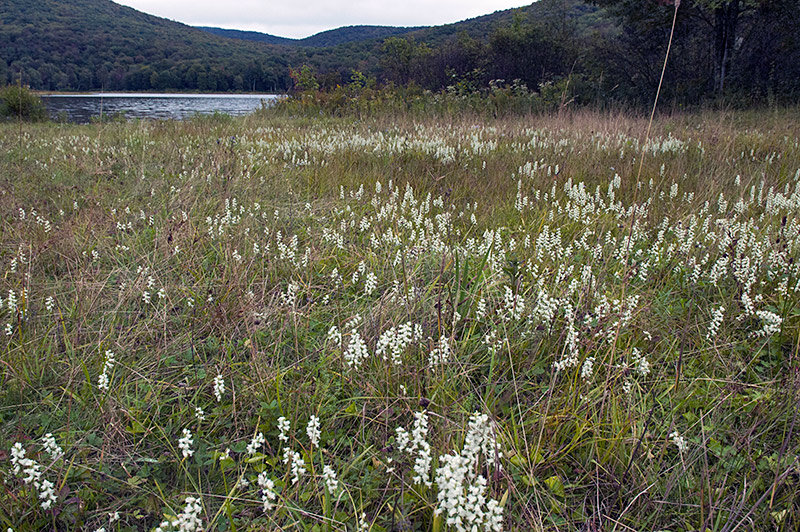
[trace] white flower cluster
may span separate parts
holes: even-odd
[[[560,359],[554,363],[554,367],[557,373],[568,368],[575,367],[578,363],[579,359],[578,336],[578,332],[574,322],[574,310],[571,304],[567,303],[565,306],[565,319],[567,323],[567,332],[566,336],[567,348]],[[588,369],[593,370],[593,366],[591,364]]]
[[[182,436],[179,440],[178,443],[179,450],[181,451],[183,458],[187,458],[193,455],[195,451],[192,448],[193,443],[192,432],[188,429],[184,428],[182,431]]]
[[[634,369],[640,376],[645,377],[649,374],[651,370],[649,362],[645,356],[641,354],[640,350],[634,347],[632,351],[632,356]]]
[[[406,453],[415,460],[414,465],[415,476],[413,478],[414,482],[418,484],[423,484],[428,487],[432,485],[430,478],[430,469],[432,460],[431,451],[431,446],[426,440],[429,428],[429,423],[427,414],[423,411],[414,413],[414,422],[411,435],[402,427],[396,428],[396,433],[398,448],[401,453]]]
[[[342,335],[339,329],[334,324],[329,330],[327,336],[327,340],[334,342],[337,346],[341,347],[342,343]]]
[[[8,294],[6,301],[9,313],[14,316],[17,310],[18,300],[15,292],[13,289],[9,289]]]
[[[58,500],[54,490],[54,484],[43,476],[40,463],[26,457],[26,452],[21,443],[17,442],[11,449],[11,458],[12,470],[15,475],[24,475],[22,479],[26,485],[33,485],[35,489],[39,492],[39,498],[42,509],[47,510]]]
[[[378,283],[378,278],[373,272],[369,272],[366,276],[365,280],[364,291],[367,296],[371,295],[377,287]]]
[[[309,421],[307,425],[306,431],[312,446],[318,446],[321,434],[320,427],[320,421],[317,416],[311,415]]]
[[[204,529],[203,522],[201,518],[202,510],[202,506],[200,498],[189,496],[185,499],[185,506],[182,512],[172,521],[162,521],[154,532],[166,532],[170,530],[174,530],[178,532],[199,532]]]
[[[275,486],[274,482],[268,476],[265,470],[258,475],[258,485],[261,491],[261,498],[264,512],[270,511],[274,506],[274,502],[277,498],[277,494],[274,490]]]
[[[335,471],[330,465],[324,465],[323,470],[323,479],[325,483],[328,493],[332,496],[334,496],[338,490],[339,484]]]
[[[677,432],[678,431],[673,431],[669,436],[675,446],[676,446],[680,453],[683,453],[688,450],[688,444],[684,437]]]
[[[248,445],[246,449],[247,455],[250,456],[254,455],[258,450],[265,442],[265,438],[262,432],[258,432],[252,439]]]
[[[538,294],[536,305],[533,309],[531,313],[533,319],[536,322],[548,325],[552,322],[556,315],[560,304],[560,300],[549,296],[546,290],[541,289]]]
[[[110,379],[109,374],[113,367],[115,363],[115,354],[110,350],[105,350],[105,359],[102,372],[98,379],[98,388],[103,392],[108,392],[110,383]]]
[[[582,366],[581,371],[581,378],[587,381],[591,380],[594,374],[594,367],[595,357],[591,356],[586,358]]]
[[[376,355],[382,356],[385,361],[389,353],[391,356],[392,364],[399,365],[402,361],[402,355],[406,349],[414,343],[422,339],[422,326],[411,322],[407,322],[396,327],[392,327],[381,334],[376,346]]]
[[[359,519],[358,526],[358,532],[369,532],[370,528],[369,521],[368,523],[366,513],[362,512]]]
[[[292,473],[292,484],[296,484],[299,480],[306,472],[304,460],[299,453],[295,452],[288,448],[284,448],[283,458],[283,462],[285,465],[289,465]]]
[[[775,313],[768,311],[760,310],[755,312],[756,316],[762,320],[762,328],[752,334],[756,337],[768,337],[780,332],[783,319]]]
[[[477,302],[476,307],[476,320],[482,320],[486,315],[487,310],[485,298],[481,297]]]
[[[445,364],[449,361],[451,353],[451,348],[449,340],[445,335],[441,335],[433,350],[429,353],[428,362],[429,367],[433,367],[437,365]]]
[[[503,339],[498,338],[497,331],[496,329],[492,329],[484,335],[483,342],[486,346],[488,351],[490,355],[494,355],[502,348],[503,344]]]
[[[502,453],[500,451],[494,435],[494,430],[487,414],[481,414],[475,411],[470,418],[468,425],[468,430],[463,448],[462,455],[467,457],[476,462],[482,455],[489,467],[495,465],[497,459],[502,458]]]
[[[227,460],[232,460],[232,458],[230,455],[230,448],[226,448],[224,452],[219,456],[219,461],[221,462]]]
[[[56,442],[54,436],[50,433],[46,433],[43,437],[43,445],[45,449],[54,461],[63,456],[63,450]]]
[[[279,430],[279,440],[284,442],[288,442],[289,438],[287,433],[290,429],[290,421],[283,416],[280,416],[277,421],[277,426]]]
[[[365,343],[357,331],[353,330],[351,333],[351,337],[348,346],[343,355],[347,366],[353,369],[358,369],[363,361],[369,357],[369,353]]]
[[[724,306],[720,306],[719,308],[712,310],[712,319],[709,325],[708,330],[706,336],[706,341],[711,341],[715,339],[723,320],[725,310]]]
[[[216,398],[217,402],[221,402],[223,393],[225,392],[225,384],[223,376],[219,373],[213,380],[213,392]]]
[[[496,500],[486,496],[487,482],[486,478],[477,472],[481,455],[485,457],[487,466],[494,464],[495,455],[499,455],[497,450],[492,428],[487,415],[476,413],[471,416],[468,431],[463,448],[460,454],[453,453],[439,457],[441,466],[437,468],[435,475],[438,489],[436,515],[445,514],[445,524],[459,532],[470,532],[482,529],[491,532],[502,532],[503,508]]]
[[[295,306],[297,294],[299,290],[299,286],[295,283],[291,282],[288,285],[285,293],[281,294],[281,302],[285,305],[291,307]]]
[[[514,294],[509,286],[505,287],[504,301],[505,317],[506,321],[517,320],[521,319],[525,311],[525,302],[524,297],[520,294]]]

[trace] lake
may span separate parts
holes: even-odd
[[[217,112],[235,116],[248,114],[261,107],[263,102],[268,105],[282,96],[271,94],[170,94],[132,93],[89,93],[85,94],[65,94],[43,95],[42,99],[53,119],[64,113],[70,122],[87,123],[94,117],[98,117],[101,113],[106,116],[122,113],[126,118],[183,119],[198,114],[212,114]]]

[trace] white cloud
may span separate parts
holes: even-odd
[[[490,13],[498,10],[528,5],[531,1],[509,0],[434,0],[380,0],[376,1],[358,0],[349,2],[324,0],[305,0],[301,2],[283,2],[260,0],[158,0],[116,0],[121,4],[126,5],[143,12],[192,25],[202,25],[258,31],[286,37],[302,38],[321,31],[349,25],[380,25],[405,26],[436,25],[450,23]]]

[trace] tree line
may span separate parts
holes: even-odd
[[[435,46],[413,34],[383,40],[374,66],[368,71],[379,84],[412,85],[435,91],[446,89],[461,91],[486,90],[501,84],[537,91],[561,90],[572,102],[643,104],[651,101],[657,87],[674,18],[675,24],[672,49],[665,75],[663,94],[664,100],[680,107],[719,101],[745,105],[755,102],[796,102],[800,96],[800,3],[796,0],[680,0],[676,11],[675,0],[540,0],[528,9],[518,11],[510,22],[496,27],[484,38],[477,38],[464,30]],[[331,71],[324,61],[309,61],[323,89],[346,83],[352,70]]]

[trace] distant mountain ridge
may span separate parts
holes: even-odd
[[[113,90],[167,90],[171,89],[209,91],[247,90],[254,91],[283,91],[290,85],[286,53],[273,46],[219,37],[181,23],[150,15],[107,0],[0,0],[0,85],[19,80],[35,89],[54,90],[89,90],[103,88]]]
[[[511,24],[515,16],[536,17],[542,9],[542,2],[534,2],[526,6],[501,10],[452,23],[439,25],[406,27],[396,26],[362,25],[345,26],[320,32],[301,39],[287,38],[259,32],[203,26],[195,27],[218,36],[235,39],[261,42],[273,45],[281,46],[319,48],[337,46],[344,44],[383,40],[389,37],[407,36],[422,42],[436,44],[453,35],[464,32],[471,37],[480,39],[486,37],[499,26]],[[578,21],[580,28],[586,31],[600,27],[606,29],[610,21],[597,6],[578,0],[564,0],[566,17]]]
[[[449,46],[464,36],[484,44],[498,28],[509,27],[517,21],[538,19],[548,10],[545,4],[556,3],[564,16],[587,28],[597,25],[599,9],[583,0],[540,0],[523,8],[503,10],[455,23],[438,26],[404,27],[359,25],[332,29],[301,39],[291,39],[255,32],[206,27],[198,28],[151,15],[105,0],[0,0],[0,85],[20,80],[35,89],[66,91],[99,89],[137,91],[158,90],[283,92],[291,87],[290,67],[297,68],[306,64],[335,84],[348,79],[354,70],[381,78],[386,58],[384,41],[393,37],[404,37],[431,52],[442,46]],[[447,49],[442,55],[444,64],[425,67],[443,73],[448,69]]]
[[[381,39],[394,36],[398,36],[428,27],[407,27],[360,25],[346,26],[317,33],[301,39],[287,38],[259,32],[213,27],[197,26],[197,28],[215,35],[230,38],[261,42],[274,45],[289,46],[323,47],[334,46],[347,43]]]

